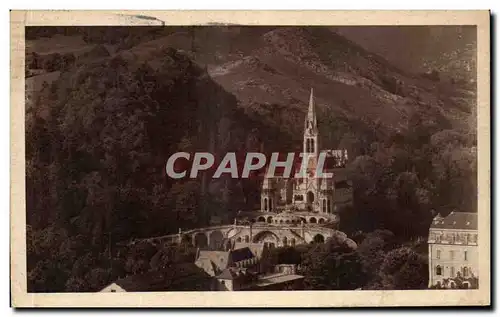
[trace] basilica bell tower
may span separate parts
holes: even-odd
[[[312,87],[311,89],[310,98],[309,103],[308,112],[305,118],[304,134],[303,143],[303,152],[304,158],[308,163],[308,171],[312,168],[316,169],[316,165],[319,151],[317,122],[315,107],[314,102],[314,95]]]

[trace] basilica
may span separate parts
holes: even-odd
[[[260,206],[251,210],[239,211],[231,223],[220,224],[184,231],[179,228],[179,233],[166,236],[146,239],[154,244],[160,244],[166,241],[177,243],[189,243],[203,250],[232,250],[236,244],[261,245],[269,247],[278,247],[315,242],[323,242],[332,237],[343,240],[354,249],[357,245],[339,230],[340,215],[352,202],[352,185],[347,176],[345,167],[348,160],[348,155],[345,149],[330,150],[321,148],[313,90],[311,90],[307,112],[304,123],[303,143],[299,161],[294,161],[291,173],[264,173],[261,192]]]
[[[311,90],[308,109],[304,124],[303,141],[303,147],[301,155],[301,161],[294,165],[293,177],[271,176],[266,176],[263,181],[261,195],[261,207],[259,211],[251,213],[256,222],[264,222],[276,224],[325,223],[338,223],[339,219],[338,211],[339,203],[345,203],[335,199],[345,195],[345,189],[350,187],[348,180],[344,178],[344,168],[348,158],[347,150],[321,150],[319,142],[319,133],[313,90]],[[324,161],[328,162],[322,166],[318,166],[319,162],[323,165]],[[324,173],[316,173],[320,168]],[[319,160],[322,155],[324,160]],[[244,213],[247,218],[249,213]]]

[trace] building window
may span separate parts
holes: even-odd
[[[467,261],[468,261],[467,252],[468,251],[464,251],[464,260]]]
[[[437,243],[440,243],[442,238],[441,234],[437,233],[436,232],[435,238]]]
[[[477,234],[473,234],[472,237],[472,243],[477,243]]]
[[[454,252],[452,249],[449,253],[450,255],[450,259],[453,260],[454,260]]]
[[[440,275],[438,276],[442,275],[442,270],[441,266],[437,265],[439,266],[436,266],[435,271],[436,271],[436,275]]]
[[[328,213],[329,213],[333,212],[331,210],[331,201],[329,198],[327,201],[327,209]]]
[[[323,213],[326,213],[326,199],[323,199],[322,202],[322,209]]]
[[[467,277],[469,275],[469,271],[467,267],[463,267],[463,277]]]
[[[273,209],[272,199],[270,197],[269,199],[269,211],[272,211]]]
[[[116,292],[116,290],[114,289],[112,289],[111,292]]]
[[[441,257],[441,250],[437,250],[436,253],[436,259],[440,259]]]
[[[455,268],[452,266],[450,269],[450,277],[454,278],[455,276]]]
[[[267,211],[268,209],[268,202],[267,198],[264,198],[264,210]]]

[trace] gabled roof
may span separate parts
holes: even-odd
[[[201,268],[211,276],[215,276],[218,272],[219,270],[215,264],[210,259],[206,258],[199,258],[195,261],[195,265]]]
[[[217,276],[218,279],[233,280],[237,277],[237,275],[235,271],[232,268],[228,268],[224,270]]]
[[[439,215],[435,217],[431,225],[431,228],[438,229],[452,229],[473,230],[477,230],[477,213],[462,212],[458,212],[454,211],[447,216],[446,217],[442,217]]]
[[[251,250],[247,246],[242,248],[237,248],[233,250],[225,251],[200,251],[199,255],[195,262],[201,263],[205,267],[206,263],[202,263],[203,259],[207,260],[217,267],[217,271],[222,271],[232,265],[233,263],[254,258],[255,257]]]
[[[248,247],[246,247],[242,248],[233,250],[230,251],[230,257],[231,263],[233,263],[237,262],[254,258],[254,256],[252,252]]]
[[[222,271],[217,277],[218,279],[233,280],[238,278],[239,277],[247,276],[256,273],[253,273],[249,271],[245,268],[237,268],[231,267]]]
[[[263,243],[259,243],[235,242],[234,247],[235,251],[237,249],[241,249],[246,247],[250,249],[254,257],[261,258],[264,251],[265,246]]]
[[[229,264],[230,260],[228,251],[200,251],[198,258],[198,259],[202,259],[205,258],[211,261],[218,269],[218,270],[222,270],[226,268]]]

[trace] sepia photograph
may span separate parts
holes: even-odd
[[[76,306],[126,305],[127,292],[139,294],[143,306],[168,306],[185,297],[183,306],[225,306],[223,296],[237,296],[236,306],[273,305],[273,297],[284,306],[305,307],[315,306],[490,305],[489,110],[489,12],[471,11],[474,22],[435,15],[436,19],[426,24],[422,13],[405,25],[384,20],[385,24],[325,23],[270,23],[269,19],[241,22],[174,23],[160,15],[116,14],[116,25],[84,22],[48,24],[42,13],[33,24],[11,18],[11,28],[17,21],[17,65],[17,101],[11,105],[19,114],[13,121],[13,167],[19,172],[11,208],[12,244],[24,249],[12,259],[14,297],[32,296],[19,304],[31,306],[40,294],[39,306],[59,305],[54,296],[86,295],[89,300]],[[143,299],[154,293],[160,304]],[[352,298],[366,296],[366,303]],[[410,22],[422,16],[421,24]]]

